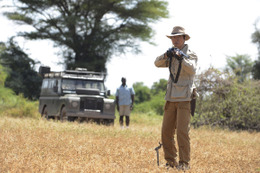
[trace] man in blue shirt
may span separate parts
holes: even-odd
[[[116,94],[116,101],[117,109],[119,112],[120,117],[119,120],[120,125],[123,129],[123,118],[125,115],[126,119],[126,126],[129,127],[130,119],[130,115],[132,108],[133,110],[134,97],[135,93],[133,88],[128,88],[128,86],[126,84],[126,78],[122,77],[121,81],[122,83],[122,85],[117,89]]]

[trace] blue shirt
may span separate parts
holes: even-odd
[[[127,85],[123,86],[122,84],[117,90],[116,93],[117,98],[118,96],[119,101],[119,105],[130,105],[132,102],[131,95],[134,95],[135,93],[133,88],[128,88]]]

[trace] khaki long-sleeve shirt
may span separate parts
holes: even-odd
[[[182,50],[185,54],[189,55],[189,58],[184,57],[184,58],[181,65],[181,69],[179,77],[177,84],[173,82],[170,76],[169,77],[167,86],[167,90],[165,98],[166,101],[174,102],[185,101],[190,101],[193,90],[195,88],[194,81],[197,65],[197,61],[198,59],[196,54],[188,49],[188,45],[186,44],[185,44]],[[169,67],[169,58],[163,54],[163,55],[157,57],[154,63],[156,67]],[[173,56],[172,61],[171,68],[171,72],[175,79],[178,69],[179,65],[179,61],[175,58]]]

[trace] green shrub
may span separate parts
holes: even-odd
[[[198,99],[196,111],[196,115],[192,119],[191,123],[196,127],[203,125],[219,126],[223,127],[227,127],[231,129],[253,130],[260,131],[260,94],[260,81],[251,81],[249,80],[242,83],[238,83],[236,79],[228,78],[229,84],[225,83],[219,84],[218,87],[214,88],[213,92],[206,96],[203,96]]]
[[[0,63],[0,86],[4,86],[4,83],[6,79],[7,75],[5,71],[4,72],[4,68]]]
[[[22,117],[27,117],[36,118],[40,117],[40,114],[38,112],[38,101],[30,101],[27,99],[22,96],[24,95],[15,95],[15,94],[11,89],[7,88],[4,87],[4,82],[6,75],[6,74],[2,69],[0,65],[0,67],[0,77],[1,80],[0,85],[0,116]]]
[[[0,116],[4,116],[19,117],[24,117],[39,118],[40,116],[40,114],[38,112],[38,101],[30,101],[27,99],[22,96],[24,95],[16,95],[12,93],[14,92],[9,92],[8,94],[2,95],[1,93],[0,100]],[[11,91],[8,89],[4,88],[5,91]],[[4,89],[0,87],[0,91],[3,90]]]
[[[160,93],[152,97],[150,101],[145,102],[135,105],[134,112],[147,113],[151,113],[151,112],[156,114],[159,115],[163,115],[163,108],[165,103],[164,96],[165,98],[165,93],[161,92]]]

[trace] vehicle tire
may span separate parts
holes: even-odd
[[[48,119],[48,113],[46,105],[43,109],[41,116],[43,118]]]
[[[106,120],[105,121],[105,125],[110,126],[114,126],[114,120],[108,119]]]
[[[60,114],[60,121],[67,121],[68,119],[68,117],[66,113],[66,109],[64,105],[61,109]]]
[[[112,126],[114,126],[114,120],[110,120],[110,121],[109,125]]]

